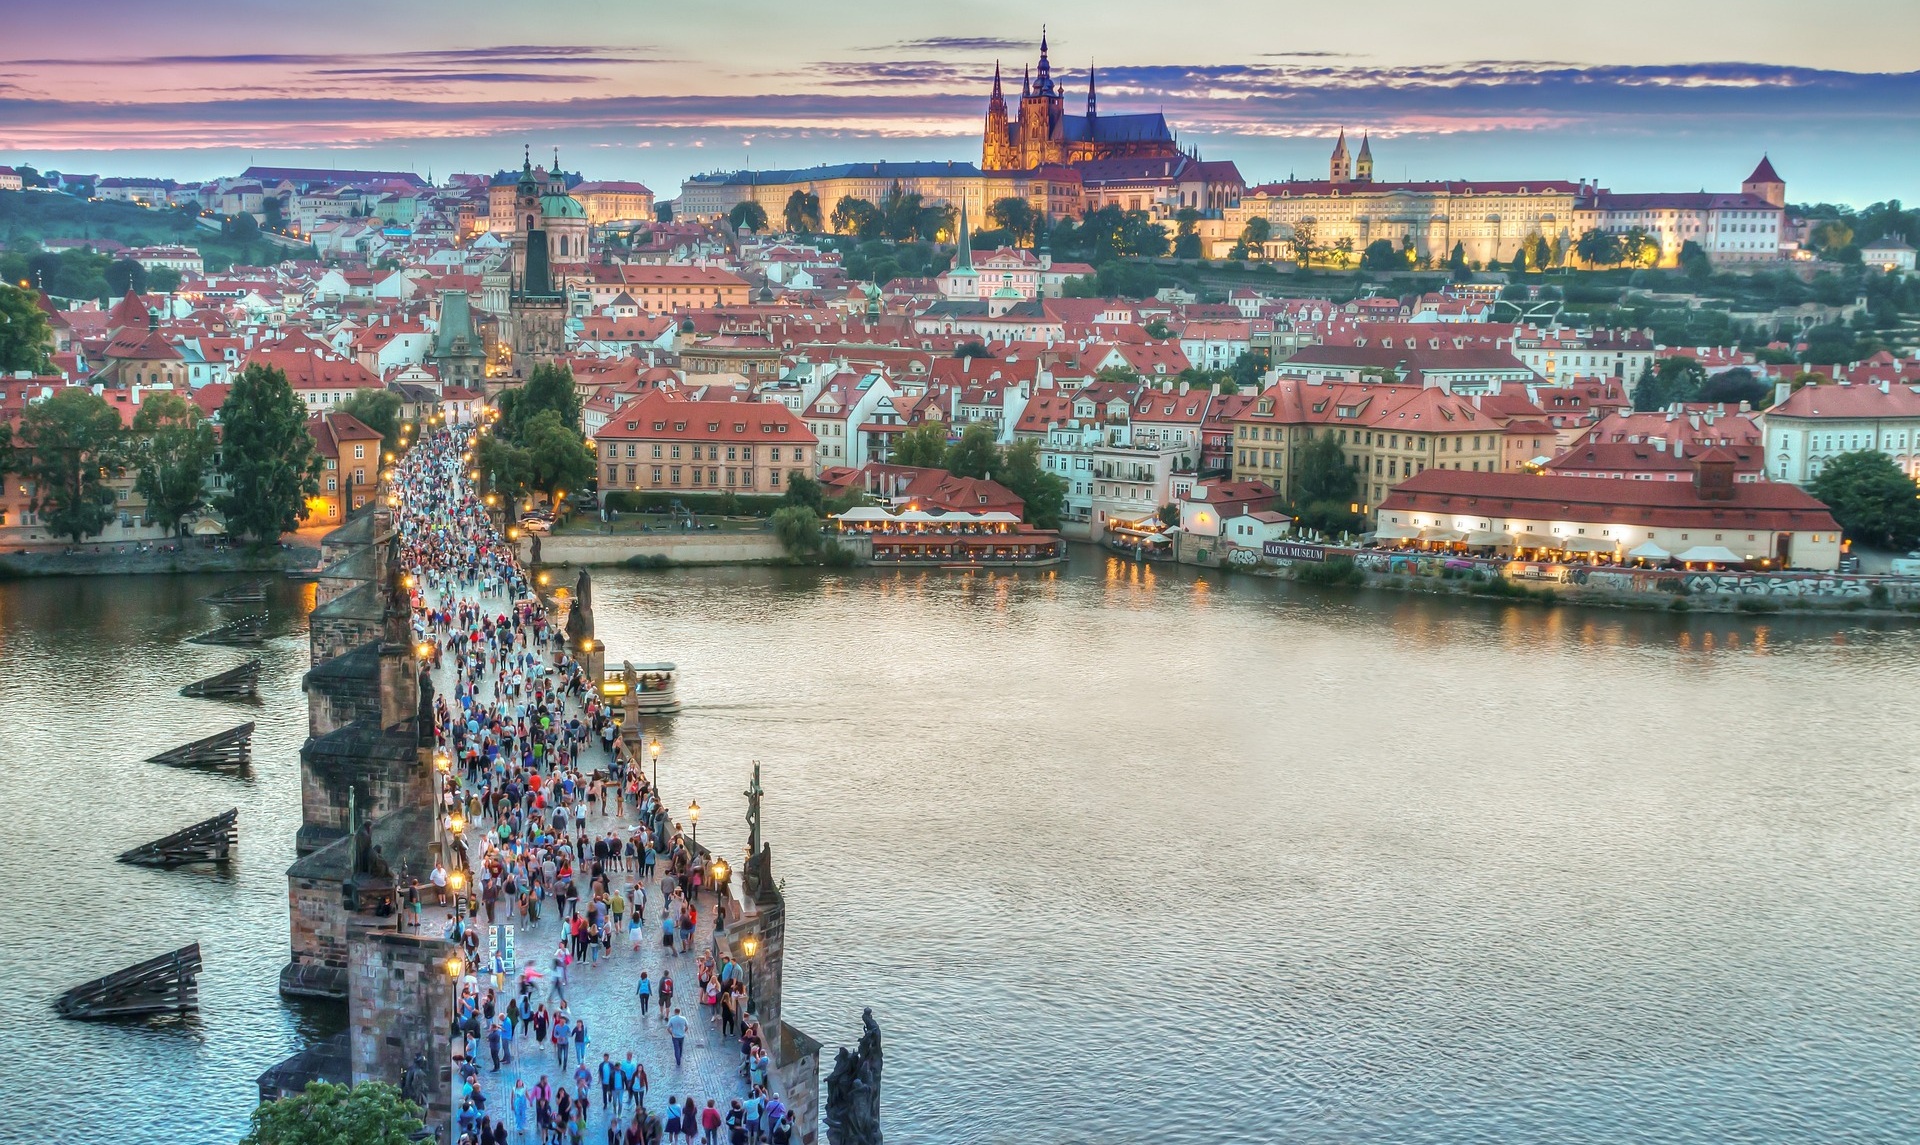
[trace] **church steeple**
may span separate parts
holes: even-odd
[[[1023,66],[1022,99],[1028,98],[1032,95],[1031,84],[1031,70],[1030,65]]]
[[[1351,167],[1349,153],[1343,128],[1342,128],[1330,158],[1329,173],[1329,181],[1336,183],[1343,183],[1351,181]]]
[[[963,204],[960,215],[955,264],[956,269],[972,270],[972,264],[968,212]]]
[[[1372,183],[1374,163],[1370,148],[1370,133],[1363,133],[1363,141],[1355,162],[1354,181],[1364,183]]]
[[[1090,60],[1088,87],[1086,106],[1086,119],[1091,122],[1097,118],[1097,100],[1095,70],[1094,66]]]
[[[997,110],[1003,113],[1005,109],[1002,86],[1000,63],[996,59],[992,90],[989,105],[989,112]]]
[[[1037,70],[1037,94],[1047,96],[1054,95],[1054,86],[1051,76],[1048,41],[1044,24]]]

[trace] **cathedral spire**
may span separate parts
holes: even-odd
[[[964,203],[961,207],[955,263],[956,269],[972,270],[972,265],[968,215]]]
[[[1004,102],[1002,88],[1001,71],[999,61],[996,59],[992,90],[990,98],[989,110],[1004,110]]]
[[[1051,74],[1048,43],[1045,26],[1043,24],[1043,32],[1037,69],[1037,95],[1053,95],[1054,89]]]
[[[1086,118],[1090,121],[1097,117],[1097,103],[1095,69],[1090,59],[1088,88],[1086,106]]]
[[[1024,99],[1030,97],[1032,93],[1031,86],[1031,71],[1030,66],[1023,66],[1022,97]]]

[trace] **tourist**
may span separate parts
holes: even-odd
[[[666,1023],[671,1036],[676,1068],[682,1064],[685,1039],[689,1024],[687,1020],[676,1008]]]
[[[653,985],[649,978],[648,972],[643,970],[640,974],[636,987],[636,993],[639,1000],[639,1006],[640,1012],[643,1017],[647,1015],[653,989]]]
[[[722,1116],[716,1107],[714,1100],[710,1098],[700,1114],[700,1123],[703,1139],[703,1145],[717,1145],[718,1132],[723,1122]]]

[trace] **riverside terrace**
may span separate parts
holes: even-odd
[[[669,1097],[724,1118],[758,1080],[792,1117],[790,1130],[761,1137],[813,1143],[818,1133],[818,1044],[779,1019],[785,907],[772,876],[770,849],[759,843],[757,778],[750,792],[749,845],[737,877],[659,808],[637,764],[639,717],[630,704],[616,726],[598,709],[605,738],[587,737],[569,768],[489,766],[476,747],[493,739],[481,728],[542,721],[528,707],[533,691],[545,686],[554,730],[573,719],[595,723],[586,666],[599,663],[587,599],[567,618],[567,640],[536,602],[512,599],[502,585],[526,581],[498,539],[499,529],[464,480],[451,440],[416,449],[396,479],[402,533],[437,558],[420,562],[408,583],[418,648],[439,699],[435,756],[444,803],[435,831],[450,862],[408,895],[422,932],[447,935],[460,949],[445,968],[458,979],[462,1032],[453,1042],[455,1133],[491,1117],[498,1141],[527,1139],[539,1124],[537,1097],[543,1079],[555,1096],[586,1091],[586,1111],[577,1128],[591,1140],[641,1141],[647,1131],[629,1098],[602,1085],[600,1065],[645,1077],[641,1108],[665,1126]],[[569,778],[580,795],[572,828],[581,838],[652,839],[665,858],[645,867],[619,847],[594,862],[605,867],[602,902],[645,903],[637,946],[622,920],[612,941],[567,964],[561,953],[570,935],[570,915],[555,898],[507,899],[500,860],[527,859],[534,848],[523,802],[481,798],[488,781],[529,782],[535,773],[556,803]],[[746,1021],[765,1031],[765,1062],[746,1057],[744,1036],[729,1036],[699,985],[701,964],[743,981]],[[663,901],[678,888],[687,892],[698,926],[670,947],[661,945]],[[657,1003],[667,976],[674,981],[673,1006],[685,1021],[683,1053],[675,1053],[672,1021],[655,1003],[643,1011],[635,987],[644,973]],[[590,800],[591,783],[631,776],[628,791]],[[536,1016],[505,1029],[508,1004],[524,998]],[[565,890],[569,879],[553,880],[567,853],[547,851],[560,861],[541,883]],[[567,1014],[566,1038],[556,1043],[550,1018]],[[561,740],[535,735],[549,746],[547,765]],[[472,642],[492,622],[495,636]],[[527,747],[525,726],[511,746]]]

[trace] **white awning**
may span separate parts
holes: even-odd
[[[1516,548],[1532,549],[1551,548],[1556,546],[1555,539],[1551,537],[1529,532],[1514,534],[1514,543]]]
[[[1407,526],[1392,524],[1380,524],[1373,533],[1374,538],[1381,541],[1414,539],[1420,536],[1420,531]]]
[[[1576,536],[1557,538],[1556,546],[1564,551],[1594,553],[1614,551],[1614,545],[1595,538]]]
[[[1629,550],[1626,555],[1631,558],[1653,561],[1664,561],[1670,559],[1672,554],[1652,541],[1648,540]]]
[[[1740,563],[1745,559],[1722,546],[1712,545],[1704,545],[1690,548],[1675,555],[1674,559],[1684,563]]]
[[[1512,535],[1504,532],[1478,531],[1467,534],[1465,540],[1466,544],[1473,547],[1494,546],[1504,546],[1512,544],[1514,539]]]
[[[1451,543],[1463,540],[1466,534],[1459,530],[1435,526],[1422,529],[1419,534],[1419,539],[1432,542]]]

